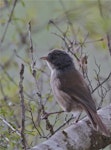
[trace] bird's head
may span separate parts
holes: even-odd
[[[46,60],[49,67],[50,69],[65,70],[63,69],[74,67],[73,59],[71,57],[68,53],[63,50],[53,49],[55,50],[53,50],[50,52],[49,53],[47,56],[43,57],[41,57],[41,59]]]

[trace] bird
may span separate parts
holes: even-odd
[[[94,129],[98,131],[99,130],[103,135],[108,136],[109,136],[109,134],[108,130],[97,113],[97,111],[95,103],[93,99],[89,88],[85,80],[80,72],[76,69],[73,59],[69,54],[69,53],[64,50],[58,49],[54,49],[50,51],[47,56],[41,57],[42,60],[46,60],[48,66],[51,71],[50,82],[52,90],[54,97],[62,109],[67,112],[72,112],[73,114],[78,111],[81,112],[84,110],[88,116],[90,121],[91,122]]]

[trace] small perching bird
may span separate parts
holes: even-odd
[[[101,120],[97,113],[96,107],[92,97],[89,89],[84,79],[77,69],[76,71],[76,69],[73,60],[70,55],[66,52],[62,50],[54,49],[56,50],[52,50],[47,56],[43,57],[41,57],[41,59],[46,60],[49,67],[51,71],[51,77],[50,81],[52,90],[55,98],[63,110],[65,111],[75,113],[73,112],[80,111],[85,110],[85,111],[89,117],[90,120],[93,126],[96,130],[99,129],[105,136],[109,136],[109,133],[106,127]]]

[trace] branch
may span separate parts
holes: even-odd
[[[26,149],[26,144],[25,131],[25,107],[24,100],[23,87],[23,82],[24,76],[23,78],[24,70],[24,65],[23,64],[21,65],[20,76],[19,89],[21,90],[19,90],[21,105],[21,133],[22,143],[23,149],[27,150]]]
[[[98,150],[105,147],[111,143],[111,138],[109,137],[105,137],[105,136],[100,134],[100,133],[95,131],[91,126],[90,122],[89,122],[88,118],[85,118],[83,119],[77,123],[70,126],[62,131],[59,131],[50,138],[44,142],[40,144],[35,146],[36,147],[31,148],[31,150],[50,150],[48,149],[54,150],[58,149],[63,150],[70,150],[68,149],[75,150]],[[110,131],[111,131],[111,103],[110,105],[98,111],[99,114],[103,122]]]

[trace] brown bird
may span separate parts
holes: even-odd
[[[70,56],[69,54],[62,50],[54,49],[56,50],[52,50],[46,57],[41,57],[41,59],[46,60],[49,67],[51,71],[51,79],[50,81],[53,93],[55,98],[64,111],[70,112],[75,113],[73,112],[80,111],[85,110],[85,111],[89,117],[90,120],[93,126],[96,130],[99,129],[104,135],[109,136],[109,133],[106,127],[102,122],[100,118],[97,113],[96,107],[92,97],[89,89],[83,77],[75,67],[73,60]]]

